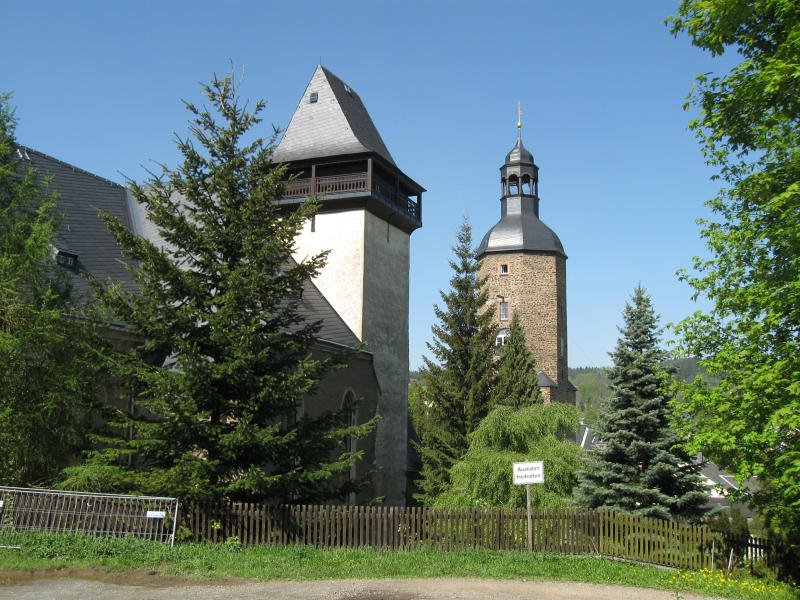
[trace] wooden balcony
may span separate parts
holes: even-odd
[[[284,194],[284,199],[296,199],[315,195],[324,201],[325,197],[346,194],[370,194],[379,201],[419,221],[421,220],[418,202],[413,200],[390,184],[373,177],[370,191],[368,172],[359,172],[350,174],[297,179],[287,183]]]

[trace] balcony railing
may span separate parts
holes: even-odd
[[[296,179],[286,184],[284,195],[285,199],[303,198],[312,195],[325,196],[346,193],[363,193],[368,191],[367,182],[367,172],[352,174]],[[417,202],[394,189],[391,185],[373,178],[372,195],[381,201],[417,219],[420,218]]]

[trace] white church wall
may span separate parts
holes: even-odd
[[[364,239],[365,213],[362,209],[343,212],[322,213],[315,216],[312,229],[312,222],[308,221],[300,234],[296,239],[296,249],[293,255],[295,259],[299,261],[330,249],[326,266],[313,281],[332,306],[359,339],[363,340],[362,332],[364,293],[363,283],[364,263]]]

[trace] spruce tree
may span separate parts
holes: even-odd
[[[108,361],[116,376],[135,394],[136,411],[118,413],[117,431],[133,431],[126,439],[109,437],[84,465],[68,470],[65,485],[83,488],[125,489],[198,501],[218,500],[315,502],[351,492],[347,475],[360,453],[345,451],[346,439],[364,434],[373,425],[348,426],[348,406],[313,418],[302,412],[303,401],[316,391],[320,377],[351,356],[342,352],[320,360],[312,355],[320,323],[305,321],[298,309],[304,283],[314,277],[324,264],[324,253],[296,263],[292,258],[294,241],[304,222],[314,214],[315,204],[310,201],[287,213],[279,205],[286,172],[271,163],[275,135],[267,142],[251,133],[265,104],[259,101],[252,111],[238,98],[236,80],[229,75],[202,86],[210,108],[184,103],[191,114],[189,138],[176,140],[183,162],[177,169],[166,168],[145,186],[132,184],[132,191],[165,242],[162,248],[137,236],[109,215],[105,219],[127,256],[138,265],[131,269],[139,288],[135,292],[99,282],[94,286],[103,303],[145,341]]]
[[[613,364],[609,374],[613,394],[600,417],[598,433],[603,443],[589,454],[584,468],[579,474],[578,499],[590,508],[611,508],[646,516],[676,519],[697,522],[708,512],[706,505],[708,499],[698,467],[678,446],[680,441],[669,425],[670,412],[667,374],[661,364],[665,357],[659,346],[659,327],[650,299],[642,287],[638,286],[624,311],[624,325],[612,356]]]
[[[75,318],[74,301],[68,279],[56,264],[53,253],[53,243],[59,220],[55,196],[48,188],[46,180],[27,163],[24,151],[17,146],[14,135],[16,123],[8,94],[0,94],[0,484],[21,486],[50,485],[60,469],[82,449],[88,424],[87,416],[96,395],[97,361],[92,348],[100,344],[89,321]]]
[[[493,351],[495,335],[491,309],[487,308],[488,293],[478,275],[479,266],[472,243],[472,233],[468,220],[464,219],[453,248],[454,259],[449,262],[453,271],[448,292],[440,292],[444,307],[434,306],[438,322],[432,328],[434,340],[427,345],[434,358],[425,357],[419,406],[413,420],[421,442],[417,445],[422,464],[416,499],[426,505],[431,504],[450,482],[449,468],[466,453],[468,445],[467,435],[475,429],[488,412],[493,378]]]
[[[538,383],[538,376],[535,358],[527,346],[524,329],[516,312],[512,317],[509,330],[509,334],[500,350],[497,366],[496,380],[492,395],[492,406],[504,405],[510,406],[517,409],[535,404],[543,404],[543,399]]]

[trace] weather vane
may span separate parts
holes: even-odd
[[[521,141],[521,139],[522,120],[521,119],[523,112],[521,109],[520,103],[518,100],[516,111],[518,119],[517,122],[518,136]]]

